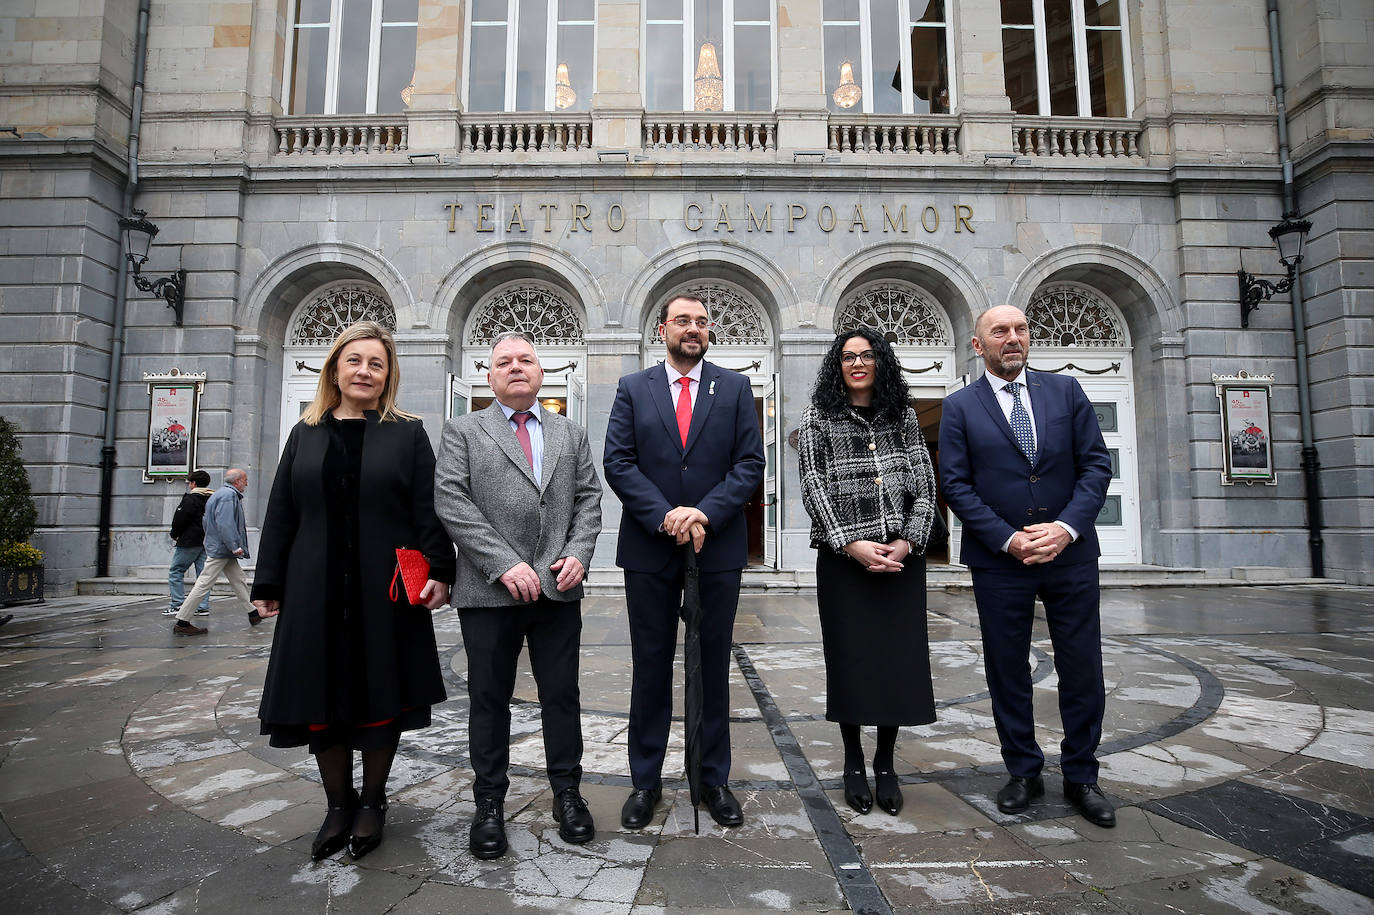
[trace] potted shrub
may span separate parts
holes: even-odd
[[[0,417],[0,605],[43,598],[43,554],[29,543],[37,520],[37,512],[32,497],[26,470],[21,459],[16,426]]]

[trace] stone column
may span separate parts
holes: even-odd
[[[953,29],[954,61],[958,109],[962,116],[961,151],[967,155],[977,157],[986,152],[1007,152],[1011,150],[1011,109],[1006,92],[1002,49],[1000,0],[962,0],[953,11],[949,26]]]
[[[779,150],[824,150],[827,145],[828,112],[823,79],[822,23],[823,19],[822,0],[789,0],[777,6],[779,78],[777,111]]]
[[[619,328],[588,332],[584,336],[587,349],[586,394],[586,425],[591,449],[598,466],[604,452],[607,424],[620,377],[640,369],[642,342],[638,333]],[[616,540],[620,523],[622,508],[620,501],[607,486],[601,499],[602,527],[593,558],[593,567],[598,570],[615,572]]]
[[[641,13],[639,0],[598,0],[596,8],[597,25],[596,34],[596,91],[592,99],[593,143],[595,147],[637,150],[642,146],[641,134],[644,103],[640,91],[641,72],[640,33]]]
[[[462,55],[464,27],[463,0],[419,0],[414,90],[409,111],[409,147],[411,152],[457,153],[459,117],[462,109],[459,89],[464,63]]]

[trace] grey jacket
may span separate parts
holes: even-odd
[[[523,560],[539,575],[544,597],[562,602],[582,599],[582,585],[561,593],[556,590],[556,574],[548,567],[563,556],[574,556],[588,568],[601,525],[600,500],[602,491],[585,430],[564,417],[536,407],[543,432],[542,480],[536,481],[511,427],[496,401],[487,409],[450,420],[445,425],[435,473],[435,511],[457,547],[457,572],[450,603],[456,608],[518,605],[498,578]]]
[[[239,559],[248,559],[249,555],[245,516],[242,507],[242,495],[232,484],[224,483],[208,500],[203,518],[204,536],[204,546],[208,556],[214,558],[232,558],[236,549],[243,549]]]

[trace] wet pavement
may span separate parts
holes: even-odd
[[[208,637],[174,638],[160,598],[80,597],[10,608],[16,618],[0,630],[0,899],[11,912],[509,912],[628,913],[731,911],[1374,913],[1374,589],[1291,586],[1121,589],[1104,594],[1104,652],[1108,700],[1102,747],[1102,787],[1119,807],[1115,830],[1091,826],[1065,804],[1052,755],[1044,798],[1019,817],[999,814],[992,797],[1005,779],[983,679],[975,611],[968,590],[931,592],[930,634],[939,720],[900,732],[897,759],[907,804],[899,816],[853,813],[842,800],[839,730],[824,720],[824,675],[813,596],[748,594],[741,602],[732,682],[733,788],[744,804],[745,826],[723,831],[704,812],[698,836],[682,782],[680,737],[670,749],[664,799],[650,828],[637,833],[618,826],[625,792],[629,654],[622,599],[600,595],[585,601],[582,672],[587,799],[599,825],[596,840],[577,848],[559,840],[545,778],[534,684],[522,662],[514,715],[513,778],[506,806],[511,852],[499,861],[477,862],[465,849],[473,806],[466,754],[465,660],[455,613],[434,616],[450,700],[435,709],[435,727],[405,736],[392,777],[386,840],[358,863],[344,855],[312,864],[308,849],[326,806],[311,756],[267,747],[255,716],[273,625],[250,629],[229,600],[215,601]],[[1049,641],[1041,623],[1033,649],[1039,740],[1050,754],[1060,738]]]

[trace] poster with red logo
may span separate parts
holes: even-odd
[[[1224,476],[1230,482],[1273,482],[1275,477],[1272,456],[1272,444],[1268,386],[1221,385],[1220,392],[1222,407],[1225,465]]]
[[[150,407],[145,479],[174,477],[183,478],[194,468],[195,434],[199,387],[193,380],[179,383],[154,383],[149,385]]]

